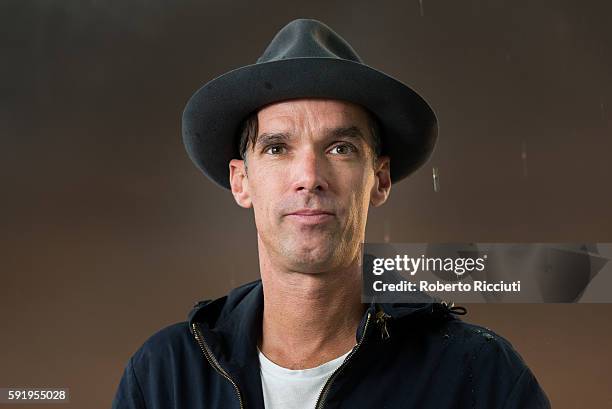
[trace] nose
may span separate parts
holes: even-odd
[[[324,172],[324,161],[312,148],[301,152],[296,157],[294,161],[294,165],[292,170],[294,175],[293,189],[296,191],[304,191],[311,192],[327,190],[328,184]]]

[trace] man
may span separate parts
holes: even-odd
[[[229,188],[240,207],[253,208],[256,223],[261,280],[239,287],[223,298],[198,303],[186,321],[166,328],[149,338],[128,362],[113,404],[115,409],[142,408],[437,408],[548,408],[549,403],[535,378],[512,346],[498,335],[455,318],[456,309],[432,300],[419,304],[361,304],[361,244],[364,240],[368,206],[380,206],[387,200],[392,183],[401,180],[425,162],[433,148],[436,136],[436,118],[428,104],[407,86],[363,64],[351,47],[326,25],[314,20],[295,20],[278,33],[256,64],[235,70],[209,82],[192,96],[183,114],[183,136],[189,155],[205,174],[221,186]]]

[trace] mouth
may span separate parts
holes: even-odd
[[[285,216],[300,223],[309,224],[317,224],[326,222],[330,221],[335,217],[334,213],[327,211],[323,210],[311,209],[302,209],[288,214]]]

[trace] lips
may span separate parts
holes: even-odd
[[[300,210],[287,214],[287,217],[294,220],[304,224],[317,224],[326,222],[332,220],[334,216],[334,213],[325,210],[315,209],[300,209]]]
[[[328,211],[323,210],[311,209],[303,209],[296,211],[289,214],[290,215],[311,216],[322,215],[333,215],[333,213]]]

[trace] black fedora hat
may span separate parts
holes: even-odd
[[[434,112],[424,99],[403,83],[365,64],[348,43],[330,28],[319,21],[310,19],[299,19],[291,22],[278,32],[256,63],[233,70],[210,81],[194,93],[185,107],[182,118],[182,137],[189,156],[202,172],[219,185],[229,190],[229,160],[240,157],[239,150],[240,126],[250,114],[271,103],[298,98],[328,98],[348,101],[363,106],[376,116],[381,125],[382,154],[390,156],[390,170],[393,183],[403,179],[426,162],[433,150],[437,136],[437,121]]]

